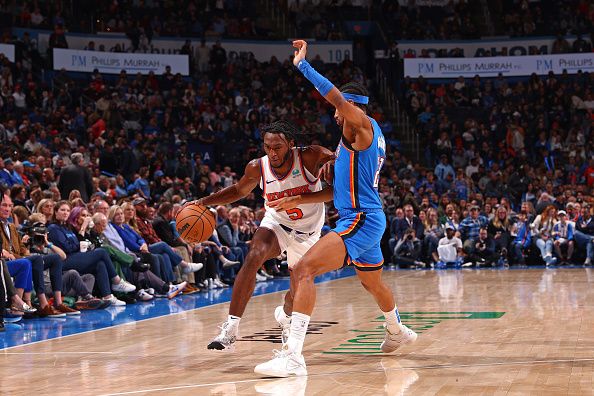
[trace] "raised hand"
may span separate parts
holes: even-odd
[[[294,57],[293,62],[296,67],[302,59],[303,61],[306,57],[307,47],[307,43],[303,40],[296,40],[294,41],[293,42],[293,47],[298,49],[294,52]]]

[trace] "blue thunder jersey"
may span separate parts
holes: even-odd
[[[386,146],[385,139],[377,122],[369,116],[373,131],[373,140],[366,150],[358,151],[354,150],[347,141],[343,138],[337,148],[334,172],[334,205],[339,210],[348,209],[353,210],[382,209],[382,204],[378,192],[380,172],[386,157]]]

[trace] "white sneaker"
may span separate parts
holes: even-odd
[[[213,284],[219,288],[228,288],[229,286],[229,285],[221,281],[221,280],[217,278],[213,278]]]
[[[171,299],[175,297],[183,291],[187,284],[185,281],[181,283],[176,285],[170,285],[169,287],[169,291],[166,295],[167,299]]]
[[[225,258],[226,259],[222,260],[222,267],[224,268],[228,268],[242,264],[238,261],[232,261]]]
[[[588,256],[588,258],[585,259],[587,260],[585,260],[583,265],[587,266],[591,265],[591,260]]]
[[[281,339],[283,346],[287,343],[290,333],[291,323],[289,318],[288,324],[286,321],[287,314],[284,311],[284,306],[278,306],[275,310],[274,316],[281,329]]]
[[[209,278],[207,279],[208,285],[208,289],[210,289],[210,290],[218,288],[219,287],[215,285],[214,280],[213,278]]]
[[[237,334],[231,330],[228,322],[224,322],[222,326],[220,326],[221,332],[208,344],[207,348],[210,349],[220,350],[224,350],[228,349],[233,350],[237,338]]]
[[[156,294],[154,288],[149,288],[144,290],[149,294],[154,296]]]
[[[119,284],[112,284],[111,287],[112,291],[126,293],[132,292],[136,290],[136,287],[130,283],[122,279]]]
[[[384,323],[385,334],[385,338],[380,347],[383,353],[390,353],[394,351],[403,345],[414,342],[417,338],[417,334],[402,323],[399,324],[400,328],[400,332],[396,334],[392,334],[388,329],[386,323]]]
[[[272,279],[275,277],[267,273],[264,269],[260,269],[258,273],[263,276],[267,278],[268,279]]]
[[[203,264],[201,263],[187,263],[187,265],[183,267],[183,273],[186,274],[195,272],[200,270],[203,268]]]
[[[154,297],[154,296],[150,294],[143,289],[140,289],[136,294],[136,299],[140,301],[148,301],[153,299]]]
[[[256,273],[256,281],[259,282],[264,282],[268,280],[269,279],[262,275],[261,275],[258,273]]]
[[[254,368],[254,373],[269,377],[276,377],[305,376],[308,374],[303,356],[290,351],[284,348],[281,351],[274,350],[274,358],[267,362],[260,364]]]
[[[111,306],[126,306],[126,304],[125,302],[118,299],[113,295],[110,296],[112,297],[107,298],[103,298],[103,300],[109,301],[111,302]]]

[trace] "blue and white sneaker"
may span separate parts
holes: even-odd
[[[22,318],[24,316],[20,315],[17,315],[13,313],[8,309],[6,309],[5,312],[3,319],[5,323],[14,323],[19,322]]]

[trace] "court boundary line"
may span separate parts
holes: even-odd
[[[0,349],[0,355],[7,351],[14,349],[51,341],[65,339],[70,337],[102,331],[108,329],[118,328],[123,326],[132,325],[142,322],[169,317],[199,310],[212,307],[223,304],[230,303],[231,300],[220,302],[205,306],[159,316],[137,320],[130,322],[119,324],[98,329],[95,329],[53,338],[31,342],[26,344],[16,345]],[[356,272],[352,274],[339,278],[322,281],[316,284],[321,284],[348,279],[356,276]],[[275,294],[285,292],[290,289],[285,289],[267,293],[263,293],[256,296],[252,296],[251,298],[256,298],[262,296]]]
[[[594,358],[581,358],[579,359],[566,359],[538,360],[522,361],[500,362],[469,364],[435,365],[413,367],[404,367],[389,369],[345,371],[324,373],[312,374],[305,376],[306,378],[317,377],[333,376],[337,374],[364,373],[377,373],[389,371],[422,370],[449,369],[479,367],[502,366],[531,365],[536,364],[576,363],[583,362],[594,362]],[[141,393],[151,393],[175,390],[217,386],[231,384],[242,384],[266,381],[276,381],[284,379],[297,378],[297,376],[283,378],[261,378],[219,382],[202,384],[191,384],[167,387],[112,393],[99,394],[102,396],[110,396],[129,395]],[[396,357],[397,355],[382,354],[381,356],[391,356]]]

